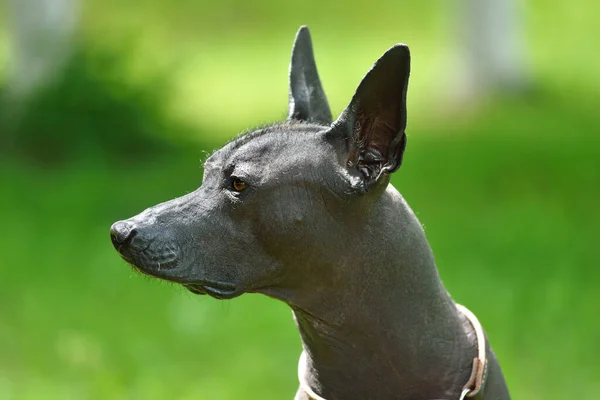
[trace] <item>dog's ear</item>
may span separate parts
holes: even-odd
[[[347,166],[358,170],[363,177],[366,189],[372,186],[385,174],[392,173],[400,167],[406,144],[405,130],[407,117],[406,100],[410,68],[410,52],[406,45],[398,44],[388,50],[373,66],[360,83],[349,105],[333,125],[331,133],[345,141],[348,158]]]
[[[310,34],[309,30],[306,26],[302,26],[297,33],[293,47],[289,73],[289,95],[288,120],[296,120],[312,122],[329,125],[332,121],[331,113],[327,99],[321,85],[315,62]]]

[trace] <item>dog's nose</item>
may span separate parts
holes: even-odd
[[[136,231],[133,223],[126,221],[118,221],[111,226],[110,230],[110,234],[113,244],[117,249],[121,246],[131,241],[135,235]]]

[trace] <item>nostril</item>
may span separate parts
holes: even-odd
[[[124,244],[127,242],[132,240],[136,233],[135,227],[132,223],[125,221],[118,221],[111,226],[110,231],[111,240],[115,246]]]

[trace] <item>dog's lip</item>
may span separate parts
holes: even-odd
[[[179,259],[175,258],[161,260],[161,262],[157,261],[152,265],[146,265],[137,261],[133,255],[129,252],[119,252],[121,258],[125,261],[137,271],[142,273],[156,278],[170,280],[165,274],[177,269],[180,264]]]
[[[139,264],[130,258],[131,255],[120,252],[121,257],[137,271],[145,275],[175,283],[181,284],[191,292],[195,294],[203,295],[207,294],[217,299],[231,299],[241,295],[241,291],[233,284],[225,282],[208,280],[194,281],[187,281],[172,275],[173,269],[179,265],[178,260],[173,260],[160,265],[165,269],[149,268]]]
[[[215,298],[220,299],[230,299],[236,297],[240,294],[235,285],[230,283],[213,281],[201,281],[197,282],[184,283],[183,286],[193,293],[202,295],[207,294]]]

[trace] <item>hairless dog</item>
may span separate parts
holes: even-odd
[[[467,309],[455,303],[440,280],[428,241],[413,211],[390,182],[390,175],[400,168],[406,146],[406,100],[411,56],[407,46],[399,43],[386,51],[361,81],[347,108],[334,122],[317,72],[309,31],[305,26],[298,31],[292,52],[288,118],[283,122],[263,127],[235,139],[210,156],[204,165],[203,183],[194,193],[151,207],[133,218],[117,222],[111,227],[112,242],[122,257],[141,272],[181,284],[195,294],[207,294],[218,299],[229,299],[251,291],[284,301],[292,308],[303,345],[299,368],[300,387],[295,399],[412,399],[471,399],[504,400],[510,398],[499,364],[476,317]]]

